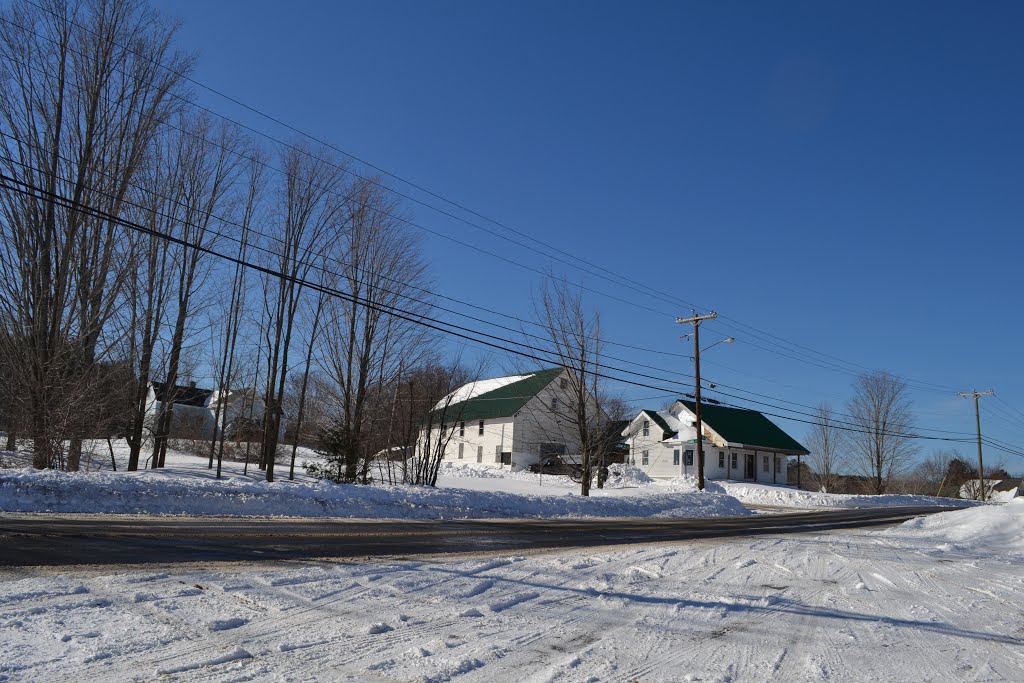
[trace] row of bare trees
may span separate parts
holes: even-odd
[[[826,401],[819,405],[807,437],[812,485],[821,490],[836,492],[845,476],[851,472],[861,479],[863,491],[878,494],[886,493],[912,466],[917,450],[914,440],[914,419],[906,382],[884,371],[858,376],[853,385],[853,395],[846,405],[846,414],[837,414]]]
[[[939,449],[919,461],[912,404],[905,381],[888,373],[877,372],[858,377],[853,386],[853,395],[847,404],[845,414],[838,413],[827,403],[819,404],[807,438],[810,485],[819,490],[844,493],[906,493],[958,497],[963,487],[978,479],[978,473],[955,448]],[[1007,474],[1000,463],[986,469],[985,478],[1007,478]]]
[[[196,111],[187,85],[194,59],[174,48],[176,26],[138,0],[40,1],[41,5],[17,0],[0,12],[0,134],[0,420],[12,449],[17,437],[30,444],[35,467],[78,470],[84,440],[120,434],[129,443],[128,469],[164,466],[176,423],[175,398],[195,380],[217,392],[212,437],[204,447],[219,473],[227,439],[247,428],[247,449],[270,482],[290,450],[289,476],[293,476],[299,441],[316,444],[321,432],[339,436],[345,450],[344,480],[366,480],[368,459],[393,437],[380,423],[406,424],[422,415],[399,416],[397,396],[440,367],[427,329],[415,323],[431,309],[429,272],[400,208],[379,180],[360,176],[329,150],[295,145],[263,149],[232,124]],[[244,408],[228,417],[227,400],[237,396]],[[153,381],[163,387],[164,400],[154,403]]]

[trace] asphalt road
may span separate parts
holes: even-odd
[[[426,520],[299,519],[216,517],[158,517],[90,515],[86,517],[50,514],[0,515],[0,566],[132,564],[330,558],[356,558],[474,552],[489,552],[671,542],[705,538],[812,532],[898,523],[917,516],[949,510],[939,506],[874,509],[832,510],[755,516],[691,519],[495,520],[430,521]]]

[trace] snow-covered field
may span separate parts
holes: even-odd
[[[579,496],[579,486],[566,477],[504,471],[443,462],[437,488],[405,486],[341,486],[312,480],[300,465],[317,454],[300,448],[294,482],[287,481],[287,463],[278,466],[275,485],[265,484],[261,470],[252,465],[245,474],[243,462],[224,462],[224,477],[217,481],[205,458],[169,451],[166,469],[125,473],[127,449],[123,442],[114,444],[119,471],[111,471],[106,442],[91,444],[95,451],[87,461],[90,470],[73,474],[32,471],[27,454],[0,453],[5,468],[0,468],[0,511],[249,515],[440,519],[542,517],[698,517],[751,514],[745,505],[800,509],[944,504],[968,506],[974,502],[916,496],[851,496],[800,491],[788,487],[709,481],[705,493],[698,493],[694,477],[682,477],[668,481],[652,481],[637,469],[615,466],[605,489],[594,488],[589,499]]]
[[[17,468],[0,469],[0,512],[57,512],[254,515],[317,517],[403,518],[431,519],[557,517],[699,517],[751,514],[737,499],[723,493],[697,493],[693,486],[674,487],[606,488],[587,498],[579,495],[578,486],[565,477],[532,475],[528,473],[490,472],[448,465],[438,487],[338,485],[313,481],[299,468],[295,482],[287,481],[287,467],[277,467],[277,482],[269,484],[262,480],[263,473],[253,466],[243,475],[243,463],[224,462],[224,478],[216,480],[205,459],[170,451],[165,469],[131,473],[97,468],[90,472],[68,473]],[[299,457],[313,457],[308,451]]]
[[[692,542],[648,548],[546,553],[521,556],[355,563],[297,563],[288,566],[162,567],[0,571],[0,680],[37,681],[505,681],[1024,681],[1024,502],[946,513],[881,531]]]

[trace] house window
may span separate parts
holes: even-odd
[[[483,436],[484,434],[484,427],[485,421],[480,419],[479,424],[478,431],[478,435]]]
[[[459,436],[464,438],[465,434],[465,423],[463,420],[460,424],[459,431]]]
[[[642,450],[642,465],[647,466],[649,463],[649,452],[648,450],[644,450],[643,452]]]
[[[564,390],[568,388],[568,379],[564,377],[563,377],[561,378],[560,379],[560,388]]]
[[[684,464],[687,466],[693,466],[693,450],[686,450],[684,453]]]
[[[459,443],[458,446],[458,459],[463,459],[464,457],[464,443]]]
[[[478,463],[482,463],[483,459],[483,446],[481,445],[477,447],[477,461]]]
[[[724,452],[720,451],[719,454],[719,469],[724,469],[725,467],[725,456]]]
[[[680,463],[680,449],[673,449],[673,465],[677,467]]]
[[[551,410],[555,412],[558,408],[558,399],[554,396],[551,400]]]
[[[642,424],[642,435],[647,438],[650,434],[650,426],[648,420],[644,420]]]
[[[738,457],[736,453],[732,453],[731,456],[731,467],[732,469],[736,469],[738,465],[737,464],[737,459]]]
[[[763,457],[763,469],[764,473],[769,471],[769,458],[766,454]]]

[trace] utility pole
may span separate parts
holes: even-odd
[[[693,328],[695,376],[695,414],[697,435],[696,440],[698,480],[698,490],[705,489],[704,468],[703,433],[701,417],[701,389],[700,366],[699,328],[702,321],[717,318],[717,313],[713,311],[706,315],[698,316],[694,310],[691,318],[679,318],[676,322],[680,324],[692,324]]]
[[[981,392],[976,391],[958,394],[963,398],[974,398],[976,417],[977,439],[979,470],[978,480],[979,484],[979,494],[981,502],[986,500],[985,481],[982,452],[982,440],[980,422],[980,417],[979,400],[981,396],[994,394],[992,389]]]

